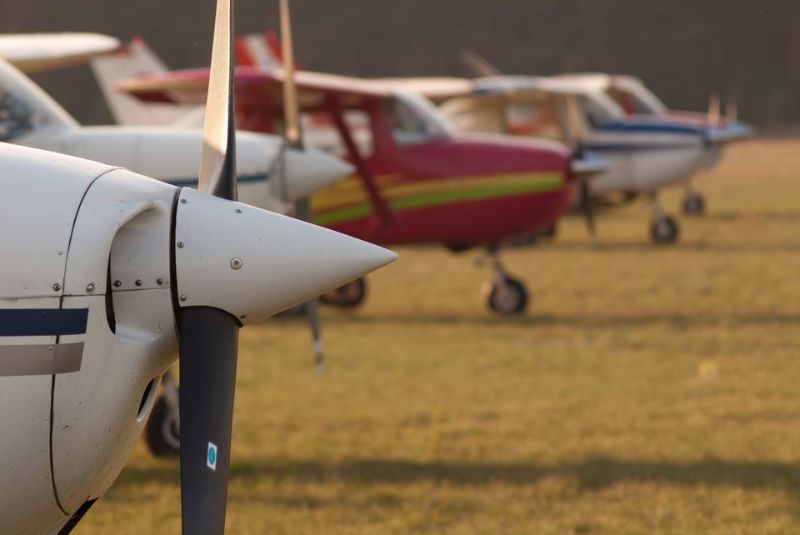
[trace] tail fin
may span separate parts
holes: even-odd
[[[79,125],[59,104],[19,70],[4,60],[0,58],[0,141],[12,141],[23,138],[44,129],[75,128]]]
[[[187,107],[140,103],[137,99],[115,90],[114,85],[121,80],[137,77],[142,75],[164,73],[168,71],[167,67],[142,39],[137,37],[128,45],[117,52],[93,59],[91,65],[107,103],[117,123],[121,125],[133,126],[138,125],[172,125],[187,113]]]
[[[274,71],[283,68],[283,55],[279,39],[274,31],[269,31],[261,34],[249,34],[236,39],[235,47],[237,64],[246,66],[257,67],[265,70]]]

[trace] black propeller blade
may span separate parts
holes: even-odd
[[[181,309],[179,314],[180,400],[182,533],[187,534],[223,535],[224,531],[230,459],[231,432],[236,374],[238,332],[240,325],[236,318],[223,311],[206,307],[187,307]],[[233,90],[233,0],[218,0],[208,96],[205,116],[203,153],[199,181],[199,189],[225,199],[237,200],[237,180],[235,166],[235,124]]]

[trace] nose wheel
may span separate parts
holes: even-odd
[[[491,311],[504,315],[514,315],[523,313],[526,310],[528,302],[528,292],[523,282],[518,279],[511,277],[505,276],[492,282],[487,297],[487,305]]]
[[[682,212],[687,215],[696,216],[701,216],[705,214],[706,210],[706,202],[704,196],[690,189],[687,193],[682,202]]]
[[[655,192],[648,195],[651,206],[653,217],[650,229],[651,238],[656,245],[667,245],[675,243],[679,237],[680,233],[680,229],[676,220],[672,217],[663,212],[658,198],[658,194]]]
[[[365,278],[361,278],[325,294],[320,297],[320,302],[326,305],[333,306],[340,308],[356,308],[363,304],[367,295],[367,286]]]
[[[522,281],[509,275],[504,268],[498,247],[490,247],[488,253],[495,273],[495,277],[488,287],[486,294],[488,308],[494,312],[503,315],[514,315],[523,313],[527,308],[529,300],[529,295],[525,285]]]
[[[162,379],[163,393],[156,401],[145,429],[144,437],[147,448],[155,457],[177,457],[180,452],[180,434],[178,402],[178,387],[169,370]]]

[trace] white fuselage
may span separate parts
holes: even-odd
[[[0,415],[3,431],[0,435],[0,519],[3,533],[18,535],[43,535],[63,524],[81,504],[102,494],[117,477],[145,422],[156,390],[147,388],[174,360],[176,340],[170,288],[169,229],[175,188],[108,166],[0,144],[3,169],[0,180],[8,194],[0,196],[0,226],[9,231],[0,233],[0,248],[5,254],[0,270]],[[126,281],[113,295],[115,318],[114,331],[107,315],[106,282],[110,277]],[[164,239],[148,242],[140,236],[140,224],[147,219],[151,227],[165,231]],[[136,251],[135,265],[130,253]]]

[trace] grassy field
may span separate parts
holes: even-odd
[[[756,534],[800,533],[800,142],[789,140],[756,141],[736,148],[714,175],[702,177],[698,185],[708,196],[710,212],[704,219],[681,219],[683,236],[677,247],[657,248],[648,244],[648,211],[641,203],[607,214],[599,221],[600,243],[591,247],[579,219],[563,222],[558,239],[537,248],[508,252],[509,270],[528,281],[535,301],[528,315],[511,320],[487,313],[480,291],[490,272],[473,264],[474,255],[453,256],[438,250],[401,249],[401,261],[372,277],[368,306],[352,314],[329,310],[324,313],[329,372],[321,377],[313,371],[306,327],[298,321],[277,320],[243,331],[234,434],[234,459],[227,532],[239,534]],[[179,533],[179,488],[176,462],[153,460],[140,445],[111,493],[90,513],[77,535]],[[681,191],[665,195],[665,207],[677,214]]]

